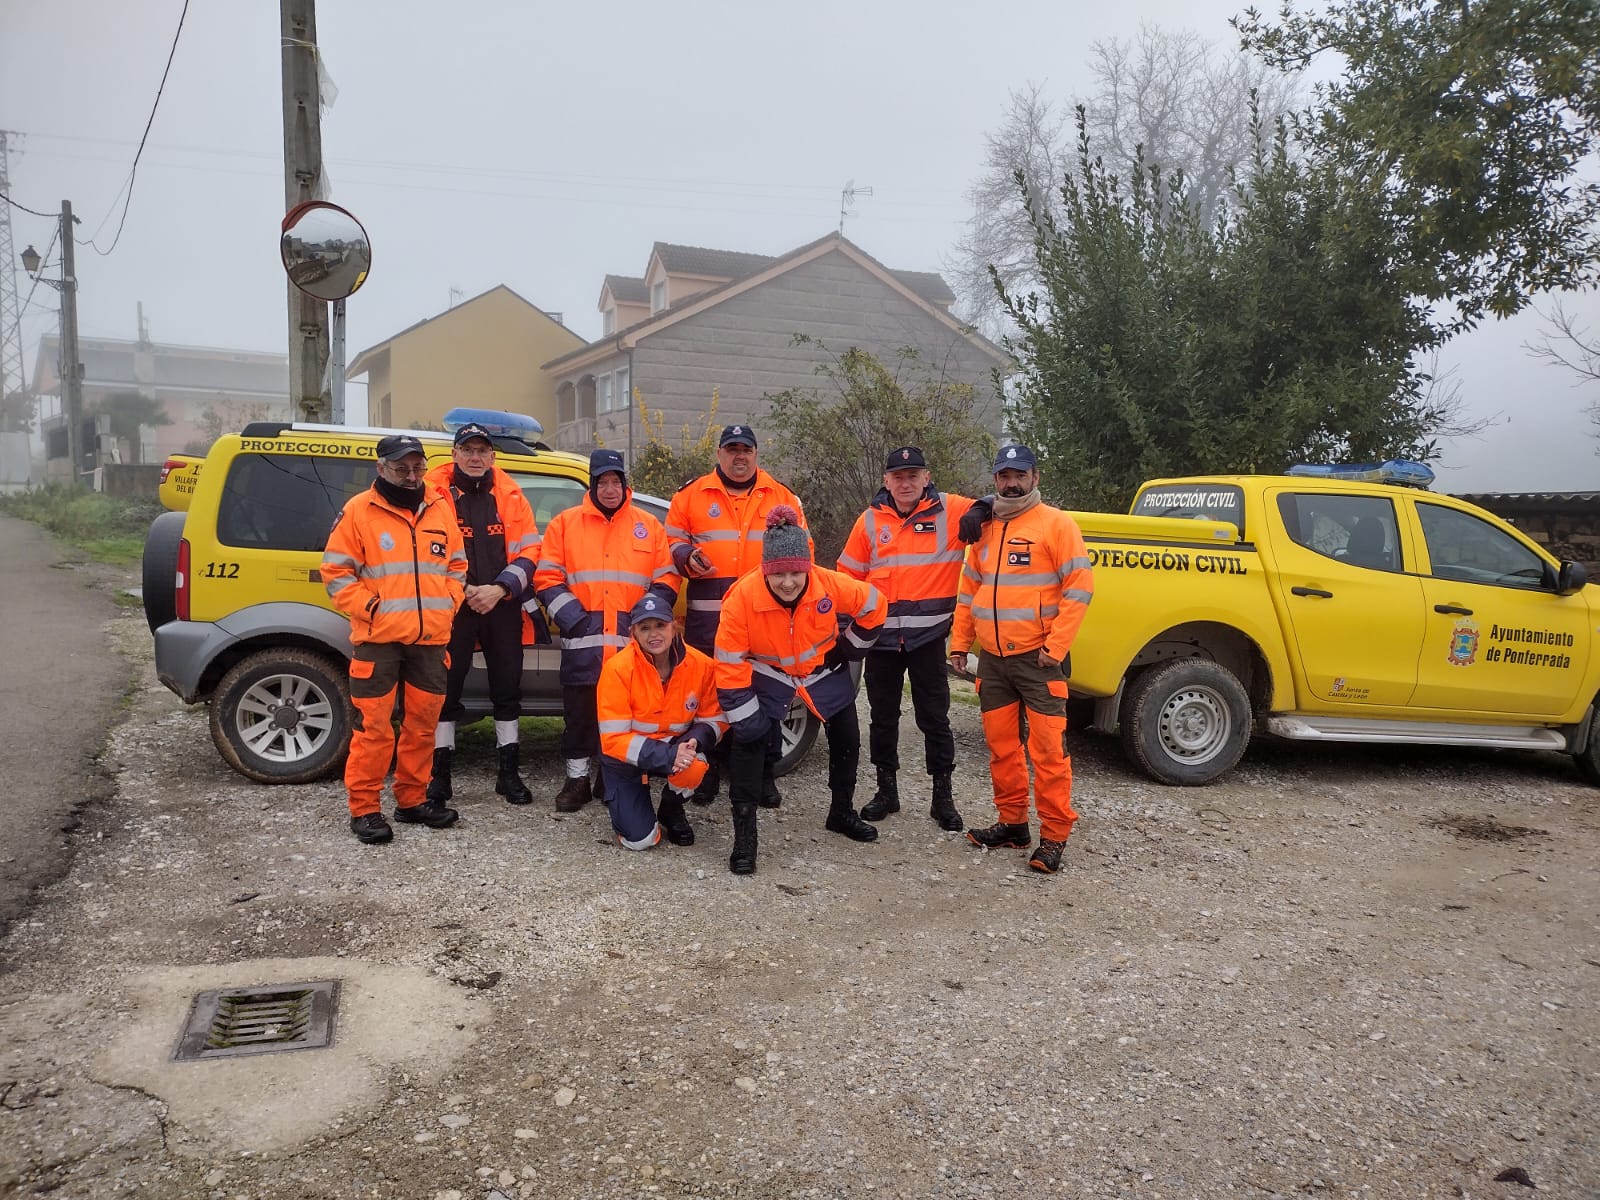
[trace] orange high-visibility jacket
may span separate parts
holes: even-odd
[[[505,587],[511,600],[520,601],[531,584],[541,539],[533,513],[522,490],[507,472],[497,467],[491,467],[490,491],[505,544],[506,568],[493,581]],[[464,541],[474,535],[460,520],[457,505],[457,492],[453,485],[454,462],[445,462],[429,471],[425,480],[440,492],[461,527]]]
[[[951,629],[965,548],[958,535],[958,523],[974,501],[964,496],[936,492],[930,485],[909,515],[901,517],[887,488],[880,490],[870,506],[856,521],[836,565],[841,572],[873,584],[887,600],[887,617],[874,650],[911,651],[933,641],[942,641]]]
[[[727,729],[727,722],[719,707],[712,660],[676,638],[670,654],[673,670],[664,686],[655,665],[633,640],[604,664],[596,694],[602,756],[648,775],[666,775],[673,786],[685,791],[698,785],[707,770],[706,754]],[[672,766],[678,744],[694,737],[700,757],[682,772],[673,773]]]
[[[1045,649],[1052,659],[1063,660],[1072,647],[1093,593],[1093,579],[1087,551],[1079,526],[1069,514],[1041,503],[1007,522],[995,517],[986,524],[983,537],[967,549],[950,647],[951,654],[968,652],[975,640],[988,653],[1006,656]]]
[[[665,525],[675,567],[687,582],[685,636],[689,644],[709,648],[713,644],[723,597],[735,580],[760,566],[767,514],[779,504],[793,506],[803,528],[806,522],[800,498],[759,468],[748,492],[728,493],[715,470],[684,485],[672,498]],[[713,563],[713,573],[700,578],[693,577],[685,567],[691,552],[698,547]]]
[[[352,643],[387,642],[447,644],[456,611],[463,599],[467,564],[461,535],[449,507],[435,489],[427,488],[425,504],[415,514],[391,505],[373,487],[354,496],[346,504],[327,541],[320,573],[333,604],[350,617]]]
[[[826,720],[854,701],[854,685],[845,663],[863,657],[877,637],[884,621],[885,606],[876,588],[838,572],[813,566],[804,592],[793,610],[776,600],[760,572],[753,572],[736,581],[724,598],[715,649],[718,691],[722,708],[734,729],[755,731],[769,722],[783,719],[797,690],[810,710]],[[833,664],[823,660],[837,648]]]
[[[556,515],[546,528],[534,577],[535,592],[562,636],[561,683],[584,686],[598,682],[603,661],[629,644],[629,611],[646,590],[653,590],[670,606],[675,604],[680,581],[673,567],[663,527],[653,515],[633,505],[629,489],[622,504],[609,520],[587,493],[579,504]]]

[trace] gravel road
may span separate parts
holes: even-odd
[[[1166,789],[1132,773],[1112,740],[1073,736],[1080,822],[1057,878],[1028,873],[1022,852],[982,852],[938,830],[914,801],[866,847],[824,832],[824,754],[784,782],[784,808],[762,815],[759,873],[739,880],[725,870],[731,832],[725,805],[692,811],[698,844],[632,856],[614,848],[599,806],[559,818],[548,807],[560,775],[553,739],[536,744],[527,773],[541,803],[516,810],[494,798],[488,739],[463,748],[460,826],[441,832],[402,827],[388,848],[354,842],[336,783],[266,789],[227,771],[210,745],[202,709],[187,709],[155,682],[143,620],[125,613],[109,629],[140,681],[107,751],[116,791],[83,815],[72,867],[0,947],[0,1195],[256,1198],[767,1197],[1599,1197],[1600,795],[1553,755],[1258,745],[1225,783],[1199,790]],[[165,1064],[183,1020],[148,998],[163,986],[328,964],[349,963],[350,979],[412,977],[417,993],[354,985],[334,1049],[205,1064]],[[969,820],[989,818],[988,777],[975,706],[957,703],[958,801]],[[144,1027],[167,1030],[150,1051],[129,1040]]]

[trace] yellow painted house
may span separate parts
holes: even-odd
[[[503,284],[411,326],[357,355],[347,370],[347,379],[367,378],[367,422],[388,428],[435,427],[447,410],[459,406],[507,410],[535,417],[553,438],[558,418],[555,382],[542,371],[540,364],[588,345],[583,338],[561,324],[560,314],[546,313]]]

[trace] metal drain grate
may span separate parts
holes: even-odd
[[[339,989],[337,980],[203,992],[196,996],[175,1056],[178,1062],[263,1053],[328,1047],[332,1041]]]

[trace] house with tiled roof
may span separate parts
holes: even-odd
[[[903,347],[914,347],[932,370],[947,379],[969,383],[988,395],[993,370],[1011,366],[1006,353],[950,314],[954,293],[937,273],[890,269],[836,232],[784,255],[772,256],[656,242],[641,276],[606,275],[599,297],[603,334],[597,341],[543,363],[556,392],[558,417],[554,445],[582,452],[599,442],[628,452],[647,437],[634,398],[636,394],[671,437],[684,428],[696,436],[704,429],[713,392],[718,395],[717,423],[750,422],[759,432],[766,396],[794,387],[814,387],[824,356],[858,346],[890,362]],[[808,335],[813,342],[795,345],[796,334]],[[998,401],[991,414],[998,425]]]

